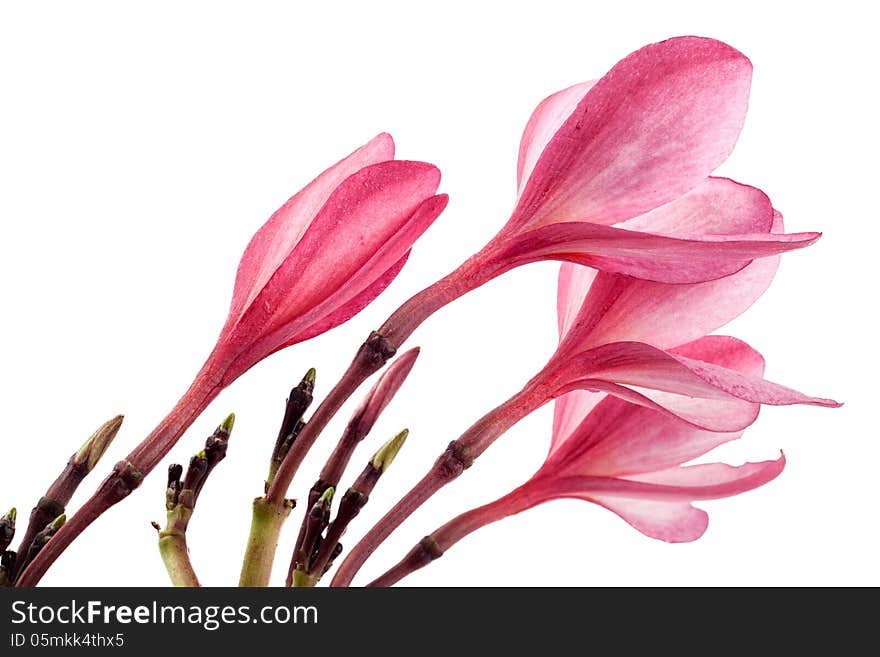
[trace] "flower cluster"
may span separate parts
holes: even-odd
[[[604,77],[559,91],[539,103],[526,126],[518,152],[516,201],[507,221],[486,245],[449,274],[404,302],[360,347],[347,371],[306,420],[316,375],[311,369],[288,399],[262,497],[257,497],[240,584],[267,585],[282,525],[294,506],[286,493],[306,453],[349,396],[388,361],[422,322],[449,302],[513,268],[540,260],[562,261],[558,285],[559,346],[543,368],[512,397],[488,413],[446,448],[426,475],[354,546],[338,569],[332,585],[348,585],[373,550],[422,503],[464,471],[515,423],[546,403],[556,401],[549,455],[527,482],[496,501],[461,514],[426,537],[398,565],[373,583],[387,586],[428,563],[477,528],[556,498],[579,498],[607,507],[647,536],[673,542],[695,540],[706,530],[708,516],[691,502],[738,494],[766,483],[783,471],[784,459],[738,465],[688,462],[737,437],[757,418],[761,405],[839,405],[763,379],[763,357],[742,340],[711,334],[745,311],[769,287],[782,253],[813,244],[819,233],[784,233],[782,216],[760,189],[711,174],[731,154],[746,116],[752,67],[745,55],[718,40],[681,36],[644,47],[621,60]],[[90,448],[87,471],[75,454],[76,477],[59,478],[28,530],[18,563],[6,551],[0,574],[10,584],[33,586],[68,545],[101,514],[136,489],[219,392],[271,353],[319,335],[353,317],[387,288],[406,262],[414,243],[446,208],[447,195],[437,194],[440,172],[428,163],[395,160],[391,136],[381,134],[318,176],[289,200],[257,231],[241,257],[227,319],[215,346],[189,389],[158,427],[115,467],[89,500],[65,523],[64,506],[104,449]],[[342,552],[339,540],[406,439],[405,429],[380,448],[343,497],[332,520],[333,497],[354,450],[405,380],[419,353],[415,348],[401,355],[379,380],[354,415],[311,490],[288,574],[288,585],[314,586]],[[185,529],[208,474],[224,455],[232,424],[230,415],[189,464],[170,469],[167,497],[169,524],[159,535],[162,554],[175,585],[198,585],[185,542]],[[14,530],[14,512],[0,520],[5,549]],[[105,433],[116,435],[121,417]]]

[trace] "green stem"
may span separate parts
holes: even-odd
[[[181,506],[177,506],[167,513],[166,529],[159,533],[159,550],[172,583],[176,587],[201,587],[191,563],[186,538],[186,528],[194,510]]]
[[[319,578],[302,570],[293,570],[292,577],[291,587],[302,587],[313,588],[317,583],[318,579]]]
[[[287,499],[278,504],[271,501],[265,497],[259,497],[254,500],[251,526],[239,581],[240,587],[264,587],[268,585],[281,530],[294,505],[292,500]]]

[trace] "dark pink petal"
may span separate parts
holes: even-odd
[[[294,322],[290,330],[291,337],[330,314],[382,276],[409,251],[415,238],[412,224],[417,223],[422,232],[439,213],[416,212],[434,193],[439,182],[439,172],[433,165],[419,162],[389,161],[363,168],[343,181],[333,192],[295,248],[273,275],[239,321],[243,330],[268,333]],[[444,203],[432,201],[432,211]],[[351,292],[341,294],[344,288]]]
[[[346,321],[359,312],[389,285],[405,264],[411,246],[441,213],[448,201],[447,195],[431,196],[420,204],[402,226],[371,253],[362,253],[365,262],[324,299],[320,299],[313,308],[300,309],[299,314],[282,313],[284,299],[277,300],[276,315],[267,314],[265,323],[259,330],[260,334],[251,338],[246,353],[242,353],[226,377],[230,380],[270,353],[315,336]],[[272,307],[256,305],[246,316],[248,325],[252,322],[259,327],[259,312]],[[387,270],[381,270],[392,257],[402,253]],[[298,301],[296,294],[298,288],[294,285],[290,294],[294,303]],[[311,263],[318,267],[329,267],[318,260]],[[321,277],[320,269],[311,275]]]
[[[601,270],[664,283],[697,283],[717,279],[739,271],[755,258],[770,256],[810,245],[820,237],[821,233],[759,234],[729,236],[717,235],[695,238],[680,238],[643,233],[582,222],[567,222],[544,227],[514,236],[504,235],[496,249],[495,258],[512,266],[548,259],[567,261]]]
[[[321,334],[347,321],[360,312],[388,287],[400,272],[408,260],[409,251],[404,256],[370,286],[355,297],[330,314],[325,316],[304,330],[298,333],[277,349],[281,349],[305,341]]]
[[[585,94],[597,82],[593,80],[572,86],[555,93],[541,101],[532,114],[525,128],[521,139],[517,165],[517,181],[518,195],[521,193],[537,161],[547,144],[575,109]]]
[[[393,278],[399,270],[395,268],[397,263],[403,264],[399,260],[389,271],[383,271],[384,267],[401,253],[404,260],[413,244],[433,222],[445,208],[448,202],[448,196],[444,194],[430,197],[423,201],[402,225],[371,253],[366,254],[366,260],[360,268],[349,276],[332,295],[303,315],[303,320],[307,321],[313,317],[322,317],[341,304],[355,304],[355,300],[362,299],[360,290],[365,288],[375,290],[377,294],[386,288],[391,279],[384,283],[376,283],[385,280],[387,272],[394,271]],[[280,322],[272,322],[276,327]]]
[[[349,176],[366,166],[394,158],[394,144],[390,134],[382,133],[344,159],[326,170],[279,208],[255,234],[246,248],[239,265],[228,322],[232,323],[236,321],[279,267],[306,231],[317,213],[340,183]]]
[[[588,91],[542,152],[525,187],[511,221],[512,226],[540,225],[571,218],[608,225],[639,215],[681,196],[705,179],[732,151],[745,117],[751,76],[751,64],[745,56],[720,41],[696,37],[681,37],[646,46],[620,61]]]
[[[837,407],[838,403],[832,400],[812,397],[757,377],[744,374],[761,356],[746,344],[736,339],[722,336],[705,338],[674,352],[666,352],[642,343],[626,342],[608,344],[579,353],[558,352],[545,369],[549,380],[559,386],[560,393],[579,388],[608,393],[630,402],[670,413],[702,429],[727,432],[739,431],[749,425],[757,415],[759,404],[781,405],[804,404]],[[709,362],[687,357],[684,353],[699,354]]]
[[[386,271],[411,248],[413,242],[401,243],[396,237],[404,231],[418,208],[427,199],[433,196],[440,181],[440,171],[433,165],[421,162],[389,161],[365,167],[342,182],[326,202],[297,246],[266,286],[266,296],[257,300],[265,302],[274,297],[284,298],[287,302],[282,306],[275,303],[275,321],[284,321],[284,315],[297,316],[327,299],[360,272],[366,264],[371,264],[377,277]],[[296,293],[290,295],[289,283],[295,281]],[[394,248],[389,248],[389,240],[394,240]],[[381,251],[382,259],[373,258]]]

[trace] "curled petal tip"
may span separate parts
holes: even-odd
[[[17,509],[13,506],[2,518],[10,523],[14,524],[16,520],[17,516]]]

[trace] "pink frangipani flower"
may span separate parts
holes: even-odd
[[[88,502],[67,522],[21,576],[21,585],[32,587],[67,545],[105,510],[126,497],[159,462],[204,409],[227,386],[262,359],[280,349],[318,335],[351,318],[381,293],[401,270],[413,244],[445,208],[448,197],[436,194],[441,172],[429,163],[394,160],[394,144],[389,134],[381,134],[341,161],[330,167],[289,200],[258,230],[245,250],[238,269],[229,314],[215,346],[191,385],[168,415],[124,460],[120,461]]]
[[[740,431],[756,420],[761,405],[805,404],[836,407],[840,404],[832,400],[809,396],[759,377],[751,364],[761,360],[757,352],[742,341],[722,336],[703,337],[740,315],[768,288],[778,265],[778,256],[756,260],[736,273],[717,280],[688,284],[658,283],[566,263],[560,267],[558,294],[559,346],[545,365],[507,405],[512,415],[505,425],[546,402],[577,389],[608,394],[668,415],[705,430],[727,432]],[[782,216],[767,203],[764,214],[698,215],[691,220],[693,229],[699,231],[710,227],[718,235],[736,235],[738,231],[775,234],[782,230]],[[466,445],[471,454],[480,454],[495,438],[494,432],[477,437]]]
[[[691,542],[702,536],[708,525],[708,514],[691,502],[729,497],[757,488],[778,476],[785,466],[785,458],[733,466],[719,462],[683,465],[722,444],[739,438],[742,432],[720,433],[697,429],[675,419],[610,396],[596,401],[590,393],[576,391],[556,400],[556,415],[577,419],[576,424],[557,423],[554,429],[551,450],[546,460],[528,481],[495,501],[462,513],[427,536],[398,564],[371,585],[389,586],[440,556],[456,543],[479,528],[547,502],[559,499],[582,499],[608,508],[646,536],[669,542]],[[744,374],[761,376],[762,364],[759,357]]]
[[[410,300],[378,331],[397,346],[435,309],[516,266],[547,259],[568,261],[610,272],[666,283],[692,283],[716,279],[738,271],[751,260],[807,246],[820,237],[818,233],[783,234],[762,229],[724,233],[695,231],[691,221],[698,216],[711,226],[713,216],[722,224],[734,216],[749,224],[768,217],[769,201],[761,191],[727,179],[708,177],[731,153],[745,118],[752,68],[746,56],[720,41],[696,37],[680,37],[646,46],[623,59],[597,82],[576,85],[548,97],[536,108],[524,131],[519,153],[517,203],[507,223],[489,243],[454,272]]]
[[[363,309],[390,284],[406,262],[412,245],[446,207],[447,195],[435,195],[441,172],[429,163],[394,160],[393,138],[384,132],[321,174],[288,201],[257,231],[245,250],[239,266],[229,314],[215,346],[192,385],[163,424],[134,451],[128,460],[138,465],[141,472],[149,471],[193,420],[221,390],[262,359],[280,349],[318,335],[346,321]]]
[[[671,436],[668,440],[691,447],[671,449],[670,454],[683,454],[681,461],[638,472],[639,476],[657,474],[658,480],[621,483],[639,502],[630,504],[632,521],[648,528],[648,519],[635,520],[637,508],[654,508],[646,500],[679,477],[681,486],[670,493],[676,502],[735,494],[773,478],[783,463],[749,464],[736,471],[722,465],[666,472],[666,468],[688,461],[695,445],[712,445],[734,438],[757,418],[761,404],[802,404],[838,406],[833,400],[811,397],[763,379],[763,360],[758,352],[736,338],[706,335],[743,313],[765,291],[775,273],[779,257],[755,260],[740,271],[717,280],[686,284],[658,283],[563,262],[560,270],[558,300],[559,345],[544,367],[520,391],[481,418],[447,447],[426,476],[378,522],[345,559],[334,579],[334,585],[348,585],[370,552],[431,495],[460,474],[515,423],[555,398],[574,399],[579,403],[558,403],[548,468],[561,471],[560,464],[576,462],[570,454],[577,440],[563,447],[591,409],[602,407],[590,422],[600,422],[602,431],[611,430],[609,417],[627,427],[622,418],[635,418],[633,425],[640,429],[651,423]],[[583,496],[586,485],[618,492],[608,470],[571,475],[567,469],[565,479],[539,477],[542,488],[531,485],[515,497],[520,510],[557,496]],[[765,201],[763,213],[744,215],[736,213],[696,214],[691,223],[697,232],[711,226],[716,235],[735,235],[744,231],[772,234],[782,230],[782,216]],[[388,584],[440,554],[443,546],[432,536],[377,583]],[[495,513],[504,518],[513,508],[507,500],[462,520],[454,529],[464,535]],[[612,433],[607,446],[634,444],[635,438]],[[461,537],[451,532],[451,542]],[[598,441],[598,428],[591,435]]]

